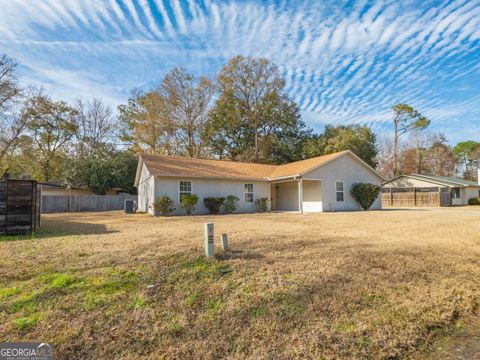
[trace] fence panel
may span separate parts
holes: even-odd
[[[28,233],[36,230],[40,223],[40,217],[37,211],[38,190],[36,181],[28,180],[5,179],[0,181],[0,234],[9,234],[11,235]]]
[[[42,196],[42,213],[82,212],[110,211],[115,210],[123,210],[125,200],[130,199],[137,201],[137,195],[119,194],[121,195],[64,195]]]
[[[450,194],[446,191],[441,191],[437,188],[384,188],[382,191],[382,206],[385,207],[429,207],[450,206]]]

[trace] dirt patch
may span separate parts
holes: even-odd
[[[42,232],[32,239],[13,239],[0,243],[0,338],[9,340],[34,339],[54,342],[60,358],[188,358],[273,359],[308,358],[343,359],[348,358],[391,359],[411,357],[419,350],[429,349],[436,340],[476,314],[480,297],[480,225],[478,211],[466,208],[442,210],[413,210],[312,214],[265,214],[155,218],[143,214],[126,215],[119,212],[44,215]],[[209,261],[203,257],[203,222],[215,222],[218,251],[220,232],[228,233],[232,251]]]

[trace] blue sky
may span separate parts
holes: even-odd
[[[78,98],[102,97],[112,107],[125,102],[133,88],[149,89],[159,83],[163,75],[175,66],[182,66],[194,74],[205,74],[212,77],[229,58],[238,54],[267,57],[278,65],[287,82],[287,90],[302,110],[304,121],[318,131],[327,123],[336,124],[357,122],[371,126],[378,134],[390,131],[391,105],[400,102],[410,103],[432,120],[431,131],[444,132],[452,143],[467,139],[480,140],[480,0],[438,1],[256,1],[80,0],[0,0],[0,53],[5,53],[20,62],[21,79],[26,84],[41,85],[56,98],[69,101]]]

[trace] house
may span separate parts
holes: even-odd
[[[431,176],[415,174],[403,175],[382,183],[382,202],[383,206],[446,206],[467,205],[469,199],[480,196],[480,182],[469,181],[453,177]]]
[[[167,195],[174,200],[176,209],[174,214],[185,214],[184,210],[180,207],[180,200],[183,194],[197,194],[199,198],[196,213],[201,214],[209,213],[203,202],[203,197],[236,195],[240,200],[238,212],[256,212],[255,200],[261,198],[269,198],[269,210],[311,212],[357,210],[362,209],[351,195],[350,190],[353,183],[362,182],[380,185],[384,178],[351,151],[343,151],[282,165],[272,165],[218,160],[163,156],[143,154],[139,158],[135,182],[138,192],[138,211],[153,213],[151,206],[154,200],[160,196]],[[381,209],[381,202],[378,198],[373,205],[373,209]]]

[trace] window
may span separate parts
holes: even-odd
[[[452,191],[452,199],[460,199],[460,188],[453,188]]]
[[[192,194],[192,182],[190,181],[180,181],[179,184],[179,202],[181,202],[182,196],[186,194]]]
[[[344,200],[344,183],[342,182],[336,182],[336,201],[339,202],[343,202]]]
[[[246,203],[253,203],[253,184],[245,184],[244,187],[244,199]]]

